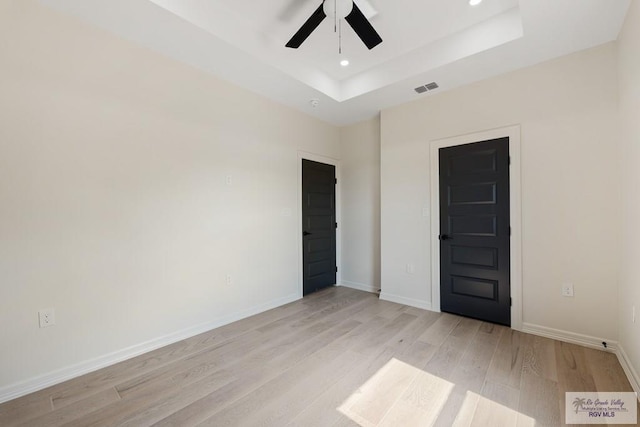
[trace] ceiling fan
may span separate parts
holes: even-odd
[[[368,49],[372,49],[383,41],[382,39],[353,0],[323,0],[322,4],[320,5],[287,43],[286,47],[297,49],[311,34],[327,16],[332,17],[337,21],[340,19],[345,19],[367,47]]]

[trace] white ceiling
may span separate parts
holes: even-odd
[[[384,42],[370,52],[346,23],[342,28],[342,56],[332,17],[325,19],[299,49],[288,49],[284,45],[320,4],[320,0],[102,0],[39,0],[45,4],[71,14],[123,37],[336,125],[349,124],[375,116],[381,109],[427,96],[617,39],[631,0],[484,0],[479,6],[470,6],[466,0],[354,0],[364,10],[368,4],[377,12],[369,19]],[[419,95],[412,89],[433,81],[437,82],[441,88]],[[340,67],[339,62],[343,58],[350,59],[349,67]],[[311,98],[321,101],[315,109],[310,103]]]

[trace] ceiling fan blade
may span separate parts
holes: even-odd
[[[289,41],[286,45],[286,47],[293,48],[298,48],[309,36],[319,25],[326,17],[323,8],[322,3],[313,13],[308,19]]]
[[[352,11],[345,19],[364,43],[370,50],[382,42],[382,39],[355,3],[354,2]]]

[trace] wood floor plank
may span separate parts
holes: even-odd
[[[520,390],[501,383],[497,383],[487,380],[484,383],[482,390],[481,395],[494,402],[514,410],[518,409],[520,397]]]
[[[348,351],[329,361],[323,362],[320,358],[312,357],[296,366],[288,377],[282,376],[266,385],[264,390],[264,394],[254,393],[240,404],[231,409],[228,414],[224,413],[216,414],[210,422],[203,425],[225,425],[223,420],[229,420],[228,426],[283,426],[293,417],[301,412],[327,388],[332,386],[340,377],[346,375],[353,366],[361,359],[361,355]],[[236,414],[246,412],[248,407],[252,408],[249,415],[236,420]],[[316,369],[309,370],[309,366],[316,366]],[[254,405],[258,405],[261,409],[257,410]]]
[[[610,391],[615,392],[623,390],[629,390],[631,386],[615,354],[590,348],[583,348],[585,361],[591,373],[598,391]]]
[[[416,309],[410,312],[406,312],[407,314],[416,316],[414,320],[394,336],[392,344],[397,351],[399,353],[407,352],[410,347],[414,346],[423,333],[427,330],[440,318],[440,314],[423,310]],[[433,347],[432,345],[428,345],[429,347]]]
[[[23,425],[25,427],[46,427],[63,425],[78,419],[98,409],[106,406],[120,400],[120,397],[115,388],[110,388],[89,396],[72,404],[70,404],[60,409],[50,412],[43,416],[26,421]]]
[[[384,347],[377,353],[372,352],[366,357],[360,356],[357,363],[350,369],[348,373],[340,378],[331,386],[326,389],[306,408],[299,414],[289,421],[287,425],[292,427],[299,426],[310,426],[315,425],[330,426],[336,424],[340,424],[341,419],[348,417],[338,410],[354,393],[358,393],[359,388],[369,380],[377,372],[393,358],[395,352],[390,348]]]
[[[449,427],[453,426],[462,410],[463,414],[461,417],[465,416],[464,414],[475,410],[475,406],[470,407],[468,401],[465,405],[465,401],[467,396],[464,390],[455,388],[449,395],[434,424],[435,427]],[[465,418],[470,422],[472,419],[472,415]],[[461,420],[458,422],[462,422],[462,418]]]
[[[401,347],[399,353],[397,350],[394,357],[404,362],[423,370],[425,366],[431,359],[437,351],[438,347],[421,341],[416,341],[411,346],[404,348]]]
[[[368,340],[357,343],[354,347],[354,351],[365,354],[371,351],[375,351],[375,349],[382,345],[385,345],[388,340],[401,332],[402,329],[407,326],[416,319],[416,316],[405,313],[402,313],[379,330],[379,333],[372,337]]]
[[[554,341],[547,338],[524,334],[523,347],[524,352],[523,359],[523,372],[534,375],[554,381],[558,381],[555,348]]]
[[[560,342],[554,342],[556,358],[556,366],[558,377],[558,381],[561,391],[592,392],[597,390],[589,365],[585,356],[583,347],[572,344]]]
[[[420,340],[430,344],[438,346],[441,345],[461,320],[461,318],[447,313],[442,313],[432,327],[426,329],[419,339]]]
[[[487,380],[496,383],[500,383],[519,390],[522,375],[524,354],[523,341],[523,335],[521,332],[506,328],[505,329],[498,344],[489,368],[487,372]]]
[[[331,427],[364,427],[352,420],[346,416],[342,416],[335,424],[331,425]]]
[[[263,333],[271,332],[283,327],[293,330],[304,327],[309,324],[314,323],[342,310],[348,309],[353,310],[358,305],[366,304],[373,296],[368,295],[363,298],[361,295],[350,293],[338,298],[325,298],[316,300],[315,304],[306,304],[307,308],[301,312],[294,312],[287,316],[278,319],[272,322],[263,324],[255,329]]]
[[[560,414],[559,403],[559,392],[557,382],[532,373],[524,372],[522,380],[519,407],[519,412],[528,417],[535,419],[537,425],[548,427],[555,427],[561,425],[564,418],[564,413]]]
[[[341,406],[340,411],[362,425],[379,425],[387,413],[408,388],[413,381],[417,374],[417,370],[409,365],[393,359],[386,364],[355,393]]]
[[[403,308],[407,307],[406,306],[379,299],[375,299],[375,301],[371,302],[370,306],[366,314],[363,315],[355,314],[354,317],[355,320],[363,321],[366,319],[361,316],[368,317],[372,312],[378,317],[382,317],[388,319],[392,319],[396,317],[400,314],[404,312]]]
[[[432,425],[435,421],[453,389],[454,385],[442,379],[414,367],[411,368],[415,373],[413,381],[391,407],[378,425],[390,427],[401,425],[416,426],[421,426]],[[381,393],[386,393],[386,390],[381,390]]]
[[[593,392],[597,391],[590,367],[585,356],[583,347],[568,343],[554,342],[555,348],[558,377],[559,400],[558,404],[560,413],[564,416],[566,405],[566,397],[565,393],[570,391],[575,392]]]
[[[474,393],[465,393],[460,409],[453,423],[452,422],[452,427],[467,427],[471,425],[475,416],[476,411],[480,400],[480,396]]]
[[[213,330],[92,373],[0,405],[0,426],[179,426],[210,425],[307,426],[453,426],[511,426],[524,427],[564,425],[564,392],[569,391],[632,391],[624,372],[613,354],[525,334],[503,327],[444,313],[434,313],[381,300],[376,295],[337,286],[311,295],[301,300]]]
[[[190,398],[181,405],[182,407],[172,412],[156,422],[154,425],[159,426],[172,426],[181,427],[194,426],[202,422],[214,414],[252,391],[274,377],[267,368],[262,367],[254,367],[246,369],[243,375],[238,375],[234,380],[220,388],[207,393],[203,396]]]
[[[223,345],[193,355],[180,361],[180,363],[174,363],[136,377],[115,386],[122,398],[128,399],[143,394],[147,394],[149,390],[169,386],[174,383],[172,379],[181,377],[185,383],[190,378],[194,378],[195,374],[202,376],[220,369],[232,363],[237,359],[237,355],[247,352],[255,346],[259,347],[269,341],[257,331],[251,331],[240,339],[228,341]]]
[[[42,415],[50,413],[53,409],[50,396],[51,387],[5,403],[0,405],[0,425],[11,427],[15,426]]]
[[[456,325],[430,360],[425,367],[426,371],[434,375],[447,379],[451,378],[455,370],[479,328],[481,322],[471,319],[466,319],[462,318],[457,320]]]
[[[476,333],[467,350],[462,357],[450,379],[454,383],[476,393],[480,393],[485,382],[486,374],[495,352],[498,343],[505,329],[492,324],[483,322]]]
[[[483,396],[478,395],[478,400],[474,414],[470,426],[475,427],[497,426],[508,427],[515,427],[518,421],[519,413],[515,410],[503,405],[498,404],[494,401]]]

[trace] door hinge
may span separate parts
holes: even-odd
[[[338,182],[337,177],[335,180],[335,184],[339,183]]]
[[[338,226],[338,224],[336,221],[335,223],[335,227],[337,230]]]
[[[338,268],[336,265],[335,271],[338,272]]]
[[[509,234],[511,237],[512,233],[512,230],[510,225],[509,230]]]
[[[509,156],[508,159],[508,164],[511,165],[511,156]]]
[[[512,305],[512,299],[510,296],[510,308]]]

